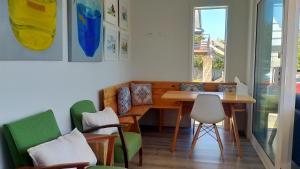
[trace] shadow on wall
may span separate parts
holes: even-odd
[[[1,157],[0,162],[0,169],[12,169],[13,167],[12,161],[11,157],[9,153],[8,146],[4,138],[3,129],[4,128],[0,127],[0,154],[1,152],[0,157]]]

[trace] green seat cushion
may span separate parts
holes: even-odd
[[[35,146],[52,140],[62,135],[61,134],[54,116],[52,110],[48,110],[48,111],[32,116],[26,118],[18,121],[7,124],[3,126],[4,136],[14,163],[15,167],[26,166],[32,166],[32,161],[28,153],[27,154],[27,149]]]
[[[137,152],[138,152],[142,145],[142,139],[140,134],[139,133],[129,132],[124,132],[124,136],[128,151],[128,159],[131,160]],[[114,149],[114,158],[115,162],[119,163],[123,163],[124,161],[124,157],[123,153],[122,144],[120,138],[118,138],[117,140],[116,138]]]
[[[87,168],[88,169],[126,169],[121,167],[107,166],[92,166]]]
[[[71,116],[73,124],[79,131],[83,131],[82,122],[82,113],[86,112],[91,113],[95,113],[97,111],[93,102],[89,100],[83,100],[74,104],[70,109]]]

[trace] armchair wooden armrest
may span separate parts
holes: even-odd
[[[118,133],[122,143],[122,147],[124,155],[125,168],[128,168],[128,150],[126,145],[124,136],[122,128],[123,128],[123,125],[119,124],[109,124],[111,125],[107,125],[94,127],[90,129],[83,131],[84,134],[88,133],[99,130],[99,129],[103,129],[108,128],[117,127],[118,129]],[[113,150],[114,144],[111,144],[112,148],[110,146],[109,149],[112,150]],[[95,138],[93,139],[98,139],[102,137],[103,138],[104,136],[103,135],[99,135],[99,138]],[[109,138],[112,139],[112,137]],[[106,137],[108,137],[107,135]]]
[[[119,136],[115,135],[102,135],[96,134],[84,133],[84,135],[88,143],[97,141],[106,140],[113,140]]]
[[[45,167],[41,166],[31,167],[32,166],[25,167],[21,167],[16,169],[59,169],[70,168],[85,169],[85,167],[86,167],[90,164],[87,162],[83,162],[81,163],[72,163],[62,164],[50,166]]]
[[[123,118],[131,117],[132,118],[134,122],[134,126],[137,133],[141,133],[138,121],[138,118],[136,118],[142,115],[135,113],[131,113],[129,114],[121,115],[117,116],[120,118],[118,119]]]
[[[83,133],[90,133],[96,131],[100,129],[110,128],[115,127],[117,127],[119,131],[121,129],[122,131],[123,125],[119,124],[108,124],[110,125],[99,126],[91,128],[87,130],[84,130]]]

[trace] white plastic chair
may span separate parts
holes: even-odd
[[[225,115],[222,103],[219,97],[220,96],[215,95],[205,94],[199,94],[196,100],[195,100],[191,114],[191,118],[192,118],[200,123],[194,136],[190,152],[190,157],[192,156],[194,149],[195,146],[198,139],[206,134],[208,134],[211,136],[218,142],[221,153],[222,160],[223,158],[224,160],[223,151],[223,147],[216,123],[223,121],[225,119]],[[199,138],[199,136],[201,129],[205,132]],[[214,137],[210,132],[212,131],[216,132],[215,133],[216,137]],[[204,124],[210,124],[210,126],[204,126]]]

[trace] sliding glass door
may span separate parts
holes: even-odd
[[[258,142],[269,157],[274,164],[275,162],[277,138],[278,138],[277,133],[278,115],[279,109],[281,81],[281,64],[282,60],[281,56],[282,50],[283,18],[284,10],[283,5],[285,0],[261,0],[257,6],[257,23],[256,48],[255,71],[254,96],[258,102],[254,105],[253,118],[253,134]]]

